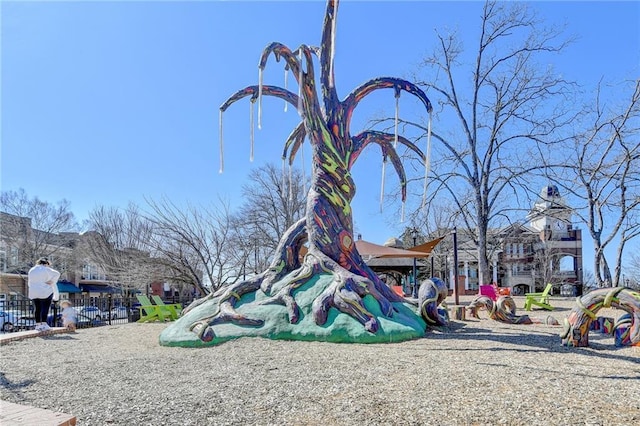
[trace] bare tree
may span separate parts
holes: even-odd
[[[127,290],[137,289],[144,290],[152,282],[161,276],[157,266],[154,261],[151,243],[153,232],[153,224],[142,215],[137,205],[131,203],[123,210],[113,207],[98,206],[90,212],[88,222],[90,230],[84,234],[83,247],[86,251],[89,262],[96,263],[106,274],[112,285]]]
[[[305,178],[299,170],[289,168],[288,174],[271,164],[250,171],[249,182],[243,186],[242,191],[244,201],[236,216],[238,243],[246,250],[245,258],[254,271],[262,271],[267,267],[282,235],[305,214],[306,197],[305,188]]]
[[[218,205],[207,207],[186,206],[182,208],[167,200],[156,201],[148,201],[151,211],[147,218],[155,225],[153,243],[156,257],[164,266],[169,279],[175,282],[179,282],[196,286],[203,295],[241,278],[244,250],[237,243],[235,236],[237,231],[230,210],[228,202],[221,200]]]
[[[66,200],[62,200],[55,204],[44,201],[36,197],[30,198],[22,188],[17,191],[3,191],[0,195],[0,208],[2,212],[1,237],[2,244],[5,250],[14,250],[17,256],[7,256],[7,268],[24,271],[34,264],[36,259],[41,256],[56,257],[63,257],[67,255],[63,250],[71,241],[64,241],[63,233],[77,231],[78,225],[73,214],[70,210],[70,203]]]
[[[595,276],[592,271],[586,269],[583,273],[583,284],[585,289],[585,293],[593,289],[597,288],[597,285],[595,281]]]
[[[584,126],[586,130],[575,137],[571,148],[573,162],[560,165],[564,173],[557,173],[556,182],[581,202],[575,212],[580,221],[585,224],[593,242],[595,251],[593,261],[595,279],[598,286],[620,284],[622,269],[622,260],[626,245],[640,234],[640,141],[638,137],[640,130],[640,81],[636,81],[629,85],[629,92],[623,105],[608,106],[601,100],[602,86],[598,86],[596,102],[583,118],[588,124]],[[613,274],[604,249],[617,242]]]
[[[636,251],[636,252],[631,254],[626,272],[627,276],[625,276],[623,286],[634,288],[640,291],[640,252]]]
[[[438,45],[434,52],[423,61],[430,74],[420,84],[427,87],[429,95],[439,99],[438,123],[458,122],[447,134],[443,129],[432,134],[435,139],[431,179],[436,181],[429,188],[432,194],[436,193],[454,203],[460,214],[458,226],[472,230],[478,249],[480,282],[488,282],[488,232],[490,223],[504,224],[524,200],[529,205],[530,199],[520,200],[532,183],[526,179],[541,163],[535,159],[538,144],[546,143],[559,128],[567,123],[566,109],[554,108],[554,101],[562,102],[571,84],[554,74],[552,69],[540,66],[540,60],[546,60],[545,56],[560,53],[567,44],[559,30],[544,28],[533,13],[524,4],[488,1],[483,7],[479,29],[477,49],[472,58],[464,52],[462,40],[455,34],[436,34]]]
[[[553,247],[553,242],[543,240],[535,243],[533,247],[534,249],[534,253],[531,265],[536,273],[534,277],[538,279],[543,288],[549,283],[556,285],[560,284],[563,280],[559,278],[560,266],[560,254]]]

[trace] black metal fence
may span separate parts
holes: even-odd
[[[76,311],[77,315],[77,328],[95,327],[114,324],[122,324],[136,321],[140,318],[139,303],[136,297],[130,297],[119,295],[110,295],[105,297],[78,297],[67,299]],[[3,301],[0,305],[0,333],[6,333],[34,329],[35,325],[34,308],[31,300],[23,298]],[[54,327],[61,327],[62,323],[60,302],[52,302],[48,317],[48,325]],[[164,303],[180,303],[184,308],[194,299],[175,297],[162,297]]]

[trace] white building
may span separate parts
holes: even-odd
[[[554,294],[581,294],[583,281],[582,270],[582,241],[581,230],[574,228],[572,221],[572,210],[561,196],[556,186],[550,185],[543,188],[538,199],[526,217],[526,224],[515,223],[505,228],[490,231],[488,237],[488,257],[491,282],[480,284],[478,274],[478,260],[477,247],[468,231],[457,229],[458,249],[458,281],[462,294],[477,294],[479,285],[494,282],[501,287],[510,287],[513,295],[542,290],[548,282],[554,284]],[[453,251],[451,239],[447,237],[434,252],[435,260],[432,274],[448,280],[451,286],[454,278]]]

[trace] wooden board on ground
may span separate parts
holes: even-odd
[[[72,415],[13,403],[0,400],[0,423],[4,426],[24,426],[28,425],[49,426],[76,426],[76,417]]]
[[[65,327],[54,327],[47,331],[43,332],[32,330],[21,331],[17,332],[5,333],[0,334],[0,346],[16,340],[22,340],[27,338],[42,337],[48,336],[56,334],[67,333],[71,333],[73,332]]]

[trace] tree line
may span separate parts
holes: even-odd
[[[182,288],[195,286],[202,295],[265,269],[282,233],[304,214],[303,176],[296,170],[292,171],[291,180],[283,180],[280,171],[272,164],[250,171],[250,180],[242,187],[243,204],[234,212],[223,198],[210,205],[177,205],[168,199],[146,200],[144,206],[131,202],[124,208],[100,205],[92,208],[83,224],[77,222],[68,201],[64,200],[54,204],[29,195],[22,189],[15,191],[3,191],[0,196],[0,210],[14,218],[28,218],[33,232],[27,233],[25,226],[2,226],[2,240],[5,248],[14,246],[18,256],[6,256],[8,270],[25,272],[41,255],[56,258],[56,268],[82,271],[83,265],[96,265],[113,285],[125,289],[144,289],[153,281],[165,281]]]

